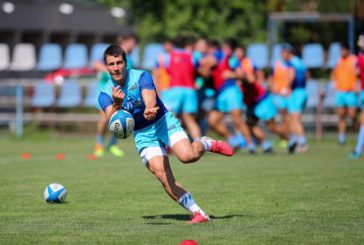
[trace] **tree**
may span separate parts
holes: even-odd
[[[233,1],[218,0],[214,1],[206,0],[177,0],[171,1],[165,0],[155,1],[133,0],[98,0],[111,6],[120,6],[130,10],[132,14],[131,24],[135,25],[136,31],[143,44],[144,42],[162,41],[168,38],[172,38],[179,34],[199,35],[221,40],[227,37],[236,37],[242,44],[247,44],[253,41],[265,42],[266,38],[266,31],[267,9],[265,0],[248,1],[232,0]]]

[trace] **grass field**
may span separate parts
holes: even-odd
[[[200,244],[364,244],[364,159],[349,162],[346,157],[354,143],[341,148],[333,141],[311,144],[311,150],[308,154],[289,156],[282,152],[270,156],[258,155],[253,157],[241,152],[230,158],[207,154],[198,164],[184,165],[172,158],[172,166],[176,177],[193,195],[195,199],[213,218],[212,222],[193,226],[186,224],[189,214],[167,196],[154,178],[144,167],[136,153],[131,141],[121,141],[127,155],[119,160],[108,155],[99,160],[88,160],[87,156],[92,148],[94,137],[52,137],[44,139],[17,140],[6,137],[0,137],[0,244],[154,244],[178,244],[185,239],[194,239]],[[68,189],[67,203],[59,205],[44,203],[42,195],[46,185],[53,182],[60,182]],[[33,157],[29,160],[21,159],[20,152],[31,152]],[[65,160],[55,160],[54,155],[60,152],[65,154]]]

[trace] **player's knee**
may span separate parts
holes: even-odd
[[[208,119],[208,125],[211,127],[215,127],[216,121],[214,118],[210,116]]]
[[[182,163],[186,164],[194,162],[198,160],[198,158],[191,150],[190,152],[186,152],[184,155],[179,157],[179,159]]]

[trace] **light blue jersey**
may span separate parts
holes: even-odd
[[[125,94],[125,98],[122,104],[122,109],[126,110],[132,114],[135,120],[135,130],[139,130],[149,126],[164,116],[167,110],[162,102],[157,95],[157,105],[159,108],[156,118],[153,120],[149,121],[144,118],[144,114],[145,106],[141,93],[143,89],[156,90],[151,76],[148,72],[141,70],[137,70],[131,69],[127,71],[127,78],[125,84],[121,88],[124,94]],[[105,111],[107,107],[113,104],[112,93],[112,87],[116,87],[117,83],[110,78],[105,87],[101,92],[99,96],[99,103],[101,108]]]

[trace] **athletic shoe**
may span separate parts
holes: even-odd
[[[124,156],[124,152],[120,149],[119,148],[117,145],[113,145],[109,147],[109,150],[111,154],[117,157],[120,157]]]
[[[270,147],[264,150],[262,151],[266,154],[273,154],[274,152],[272,147]]]
[[[361,156],[361,154],[360,154],[355,151],[353,151],[353,152],[349,154],[348,158],[351,160],[359,159]]]
[[[296,149],[296,152],[299,153],[304,153],[308,152],[309,148],[307,144],[303,144],[305,145],[298,145]]]
[[[94,154],[96,157],[102,157],[104,154],[104,147],[100,144],[96,144]]]
[[[235,137],[237,136],[233,136],[228,139],[228,144],[234,149],[239,149],[240,147],[240,141],[237,141],[239,140]]]
[[[201,141],[207,141],[211,143],[211,146],[209,151],[214,153],[221,154],[227,156],[232,156],[234,153],[234,151],[228,143],[219,140],[215,140],[209,137],[204,136],[204,137],[201,138]]]
[[[288,153],[291,154],[295,153],[296,147],[297,147],[297,143],[292,143],[294,144],[288,145]]]
[[[210,219],[208,215],[203,215],[199,212],[195,212],[192,216],[190,222],[189,220],[188,224],[195,224],[208,222]]]
[[[247,146],[248,152],[249,154],[254,155],[256,154],[256,148],[255,144],[248,144]]]

